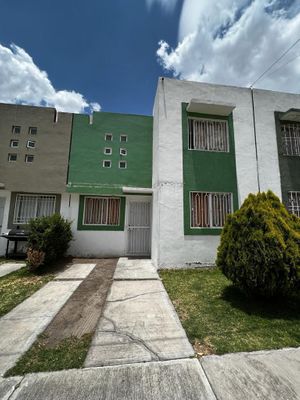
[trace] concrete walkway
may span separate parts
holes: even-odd
[[[48,373],[29,374],[24,377],[18,377],[0,380],[0,398],[4,400],[34,400],[38,399],[49,400],[57,399],[62,400],[135,400],[139,399],[156,400],[300,400],[300,349],[285,349],[276,351],[232,354],[221,356],[208,356],[203,358],[200,363],[197,359],[188,359],[159,362],[142,363],[119,366],[63,371]]]
[[[64,272],[58,275],[55,280],[48,283],[43,287],[0,319],[0,374],[3,374],[15,364],[22,354],[26,352],[34,342],[39,334],[43,332],[46,327],[82,281],[92,270],[96,264],[74,264]]]
[[[0,277],[2,277],[13,272],[25,267],[26,264],[25,263],[7,262],[3,262],[5,263],[0,264]]]
[[[194,351],[187,338],[172,304],[150,260],[127,260],[123,258],[118,262],[114,276],[114,280],[109,293],[103,313],[100,319],[89,351],[85,363],[86,367],[124,364],[151,361],[171,360],[190,357],[194,356]]]

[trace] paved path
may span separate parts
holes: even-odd
[[[0,277],[2,277],[4,276],[20,269],[26,265],[25,263],[6,262],[1,264],[0,265]]]
[[[29,349],[36,339],[39,334],[43,332],[46,327],[82,281],[94,268],[95,264],[85,264],[84,274],[77,272],[81,268],[81,264],[74,264],[64,272],[58,275],[56,280],[49,282],[43,287],[0,319],[0,374],[3,374],[14,365],[21,355]],[[61,276],[64,279],[67,274],[68,280],[59,280]],[[70,279],[74,275],[74,280]],[[81,276],[80,280],[77,275]]]
[[[119,259],[114,276],[114,280],[102,315],[100,319],[89,351],[85,363],[85,367],[126,364],[147,361],[158,361],[185,358],[194,356],[194,351],[187,338],[172,304],[150,260],[129,260]],[[140,271],[136,268],[140,264]]]

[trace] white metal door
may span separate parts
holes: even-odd
[[[4,197],[0,197],[0,228],[2,227],[4,212],[5,202],[6,198]],[[0,230],[1,232],[1,228]]]
[[[138,255],[149,256],[151,252],[151,201],[129,201],[129,208],[127,228],[127,255],[131,255],[138,256]]]

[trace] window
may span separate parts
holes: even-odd
[[[295,156],[300,156],[300,123],[296,123],[290,122],[292,123],[281,123],[281,131],[282,143],[283,153],[284,155]]]
[[[119,225],[120,221],[120,198],[96,197],[86,197],[84,205],[83,222],[84,225]]]
[[[12,133],[16,134],[20,134],[21,132],[21,127],[19,126],[12,126]]]
[[[112,148],[110,148],[106,147],[104,150],[104,154],[111,155],[112,153]]]
[[[13,222],[15,224],[26,224],[33,218],[44,216],[49,216],[55,213],[56,195],[29,195],[17,194],[16,199]]]
[[[29,148],[35,148],[36,144],[36,142],[31,140],[28,140],[27,143],[26,147]]]
[[[210,151],[223,152],[229,152],[228,125],[227,120],[200,119],[202,118],[193,119],[195,118],[189,118],[188,121],[189,143],[189,149],[194,150]]]
[[[10,143],[10,147],[13,148],[17,148],[19,145],[19,140],[11,140]]]
[[[111,168],[111,161],[109,160],[104,160],[103,163],[103,167],[106,168]]]
[[[300,218],[300,191],[292,191],[288,192],[288,211],[297,216]]]
[[[28,163],[32,163],[34,160],[34,156],[32,155],[25,155],[25,162]]]
[[[219,193],[197,192],[191,192],[190,195],[191,209],[191,213],[190,217],[191,221],[191,228],[212,228],[223,227],[227,214],[230,214],[232,211],[232,193]]]
[[[122,134],[121,136],[120,134],[120,142],[127,142],[127,135]]]
[[[35,127],[29,127],[29,129],[28,133],[32,135],[36,135],[37,133],[37,128]]]
[[[127,162],[125,161],[119,161],[119,168],[122,169],[126,169],[127,167]]]
[[[105,136],[105,141],[113,141],[113,135],[109,133],[106,133]]]
[[[120,155],[125,156],[127,155],[127,149],[121,148],[120,149]]]
[[[8,160],[9,162],[13,162],[17,161],[17,154],[13,154],[9,153],[8,156]]]

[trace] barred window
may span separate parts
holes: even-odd
[[[281,130],[282,142],[283,154],[285,155],[296,156],[300,156],[300,123],[293,122],[291,123],[281,123]]]
[[[226,216],[232,212],[232,193],[219,193],[197,192],[191,192],[191,228],[201,228],[205,227],[209,228],[218,227],[223,227],[225,222]]]
[[[292,191],[288,192],[288,211],[297,216],[300,218],[300,191]]]
[[[120,221],[120,198],[96,197],[85,197],[85,201],[83,223],[85,225],[119,225]]]
[[[200,119],[194,119],[190,118],[188,121],[189,135],[189,149],[206,151],[227,152],[229,151],[228,124],[226,120]]]
[[[29,195],[17,194],[14,213],[13,224],[27,224],[31,219],[44,216],[50,216],[55,213],[56,195]]]

